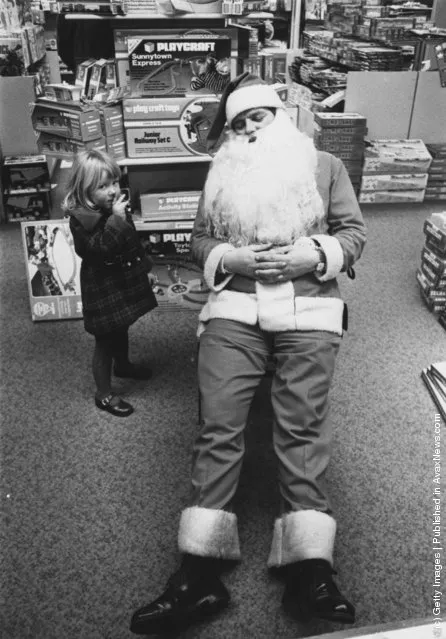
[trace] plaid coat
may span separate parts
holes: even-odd
[[[105,334],[131,325],[140,317],[158,305],[146,274],[152,269],[152,262],[145,253],[130,215],[125,220],[119,216],[105,211],[93,211],[79,208],[70,212],[70,226],[76,252],[82,259],[80,278],[85,330],[94,335]]]

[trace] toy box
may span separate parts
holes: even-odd
[[[74,251],[74,244],[69,228],[69,223],[65,220],[54,220],[45,222],[23,222],[21,226],[26,266],[28,286],[32,321],[41,321],[82,318],[82,308],[79,276],[81,261]]]
[[[315,123],[324,128],[339,127],[352,127],[365,129],[367,120],[365,116],[355,112],[343,113],[337,113],[315,112],[314,117]]]
[[[146,217],[146,218],[135,216],[134,220],[136,229],[139,231],[167,231],[174,232],[178,231],[182,232],[186,231],[192,231],[194,223],[194,220],[188,220],[183,218],[179,219],[173,219],[165,221],[156,220],[154,221]]]
[[[396,190],[368,191],[361,191],[357,200],[361,203],[376,203],[421,202],[424,200],[425,193],[425,189],[420,189],[416,190]]]
[[[151,256],[154,263],[152,271],[156,278],[153,288],[160,311],[189,310],[199,312],[202,306],[207,300],[209,290],[205,284],[202,271],[191,261],[190,252],[190,246],[191,228],[184,225],[180,228],[165,230],[160,229],[138,230],[141,240],[147,254]]]
[[[258,54],[257,56],[251,56],[246,58],[242,60],[242,67],[241,72],[245,72],[247,71],[252,74],[260,77],[262,73],[262,62],[261,58]]]
[[[81,88],[81,94],[84,98],[86,96],[88,91],[88,87],[93,67],[97,60],[91,58],[82,62],[77,66],[75,80],[75,84]]]
[[[262,78],[269,84],[284,81],[286,72],[286,51],[278,51],[276,52],[263,50],[260,57],[262,60]]]
[[[127,146],[127,153],[129,158],[151,157],[179,157],[203,155],[207,155],[206,144],[207,135],[218,110],[219,100],[217,96],[202,96],[197,98],[185,97],[164,99],[138,98],[130,98],[123,101],[123,112]]]
[[[105,71],[107,62],[105,58],[102,58],[95,61],[91,67],[91,71],[87,89],[85,94],[88,100],[93,100],[97,96],[105,91],[105,82],[106,76]]]
[[[429,152],[434,159],[439,158],[437,159],[442,159],[446,160],[446,144],[443,144],[427,143],[426,146]]]
[[[119,133],[124,134],[123,119],[121,102],[117,104],[99,104],[96,106],[100,118],[102,133],[106,136],[116,135]]]
[[[67,158],[72,159],[74,154],[81,150],[95,148],[106,152],[106,145],[105,138],[103,137],[90,141],[84,142],[70,138],[65,138],[46,132],[41,132],[38,138],[37,143],[39,150],[49,156]]]
[[[392,174],[390,175],[382,174],[376,175],[363,175],[361,182],[361,187],[362,191],[366,191],[387,190],[391,191],[398,190],[416,190],[425,188],[427,184],[427,174]]]
[[[428,241],[433,245],[437,247],[441,252],[446,250],[446,230],[436,225],[431,219],[427,219],[424,223],[423,228],[424,233]]]
[[[125,137],[123,133],[118,133],[117,135],[109,136],[105,137],[106,148],[108,153],[112,157],[116,160],[122,160],[126,158],[126,144]]]
[[[7,222],[18,222],[30,220],[42,220],[49,219],[50,215],[50,199],[49,192],[41,192],[17,195],[7,195],[5,198],[5,211]]]
[[[432,159],[423,141],[418,139],[411,139],[405,140],[395,139],[371,140],[365,150],[363,167],[364,173],[426,173],[429,169]]]
[[[64,103],[54,103],[42,101],[37,101],[34,107],[32,115],[32,120],[33,126],[36,131],[41,131],[62,137],[69,138],[85,142],[97,139],[102,136],[102,129],[99,113],[94,107],[81,105],[80,103],[76,105]]]
[[[439,257],[436,253],[425,246],[422,251],[422,262],[425,262],[434,273],[440,277],[446,277],[446,259]]]
[[[194,220],[197,212],[198,205],[201,195],[201,191],[181,191],[177,192],[149,193],[141,194],[140,199],[141,217],[150,221],[163,221],[179,219],[188,220]]]
[[[211,35],[204,33],[194,33],[183,37],[170,34],[154,35],[143,37],[128,37],[129,82],[132,95],[153,96],[181,96],[191,92],[198,94],[222,93],[231,78],[231,39],[229,35]]]
[[[5,194],[13,193],[17,194],[21,193],[23,194],[30,193],[41,190],[50,190],[50,180],[46,156],[42,154],[38,155],[5,156],[3,163],[2,174],[3,189]]]
[[[49,83],[44,86],[44,95],[45,99],[49,100],[53,100],[57,102],[74,101],[80,101],[81,97],[82,90],[80,86],[66,84],[60,83]]]

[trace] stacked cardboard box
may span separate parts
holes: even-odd
[[[358,192],[361,180],[363,159],[365,144],[364,140],[367,133],[367,122],[365,117],[358,113],[334,113],[316,112],[314,118],[314,142],[317,149],[331,153],[343,161],[356,192]]]
[[[8,156],[4,158],[2,170],[2,177],[4,204],[7,222],[20,222],[30,220],[41,220],[49,218],[51,205],[50,194],[51,187],[46,155],[22,155],[20,156]]]
[[[107,151],[114,159],[119,160],[126,158],[126,147],[122,107],[122,103],[113,104],[97,105],[97,109],[99,114],[102,133],[104,137]]]
[[[218,108],[219,98],[215,95],[204,95],[195,97],[190,96],[158,98],[154,97],[131,97],[123,100],[123,115],[128,157],[133,158],[190,157],[207,155],[206,142],[207,135]]]
[[[421,265],[416,274],[422,296],[429,309],[444,315],[446,308],[446,212],[432,214],[424,223],[425,244],[422,250],[421,259]]]
[[[102,58],[97,60],[97,59],[90,58],[79,64],[76,71],[75,84],[80,90],[81,96],[90,100],[100,101],[104,101],[111,91],[115,90],[117,86],[117,82],[115,60]]]
[[[135,225],[142,230],[158,229],[161,230],[170,230],[192,228],[201,194],[201,191],[180,191],[176,192],[148,193],[141,194],[140,201],[141,219],[135,219]]]
[[[427,144],[427,147],[433,159],[429,169],[427,185],[425,196],[425,200],[446,200],[446,144]]]
[[[408,140],[384,139],[369,141],[365,149],[363,171],[359,199],[360,203],[422,202],[424,199],[428,176],[428,170],[432,160],[431,156],[422,140]]]
[[[37,144],[40,152],[49,155],[59,157],[70,157],[78,151],[84,148],[99,148],[106,151],[106,145],[102,132],[100,119],[98,111],[95,107],[76,102],[59,102],[42,98],[35,103],[32,114],[32,121],[34,129],[39,133]]]
[[[126,157],[124,130],[121,104],[84,104],[80,102],[62,102],[43,98],[37,100],[33,108],[32,119],[34,129],[39,132],[38,145],[41,152],[54,156],[69,157],[74,153],[84,148],[96,148],[106,151],[117,160],[122,159]]]

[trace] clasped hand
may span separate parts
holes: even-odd
[[[318,254],[310,244],[296,246],[292,245],[280,246],[274,246],[270,244],[261,244],[237,248],[227,253],[224,258],[224,266],[228,271],[248,277],[264,283],[279,283],[289,281],[314,270],[318,260]]]
[[[126,220],[126,211],[128,203],[125,193],[121,193],[115,200],[112,207],[112,212],[117,215]]]

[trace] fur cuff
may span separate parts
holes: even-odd
[[[268,562],[268,567],[277,567],[308,559],[325,559],[333,566],[333,552],[336,529],[336,521],[330,516],[322,512],[314,510],[302,510],[288,513],[275,521],[271,550]]]
[[[225,511],[194,506],[184,510],[181,515],[178,537],[178,545],[180,552],[206,557],[235,560],[240,558],[240,551],[236,515]]]
[[[218,285],[215,284],[215,277],[221,260],[224,255],[233,249],[232,245],[228,243],[223,243],[215,246],[210,252],[204,264],[204,278],[206,283],[211,291],[218,291],[222,290],[234,275],[230,274],[221,281],[220,281]]]
[[[342,247],[338,239],[333,236],[322,234],[312,236],[320,245],[325,254],[327,262],[326,272],[320,276],[315,273],[318,280],[322,282],[335,278],[340,272],[344,263],[344,255]]]

